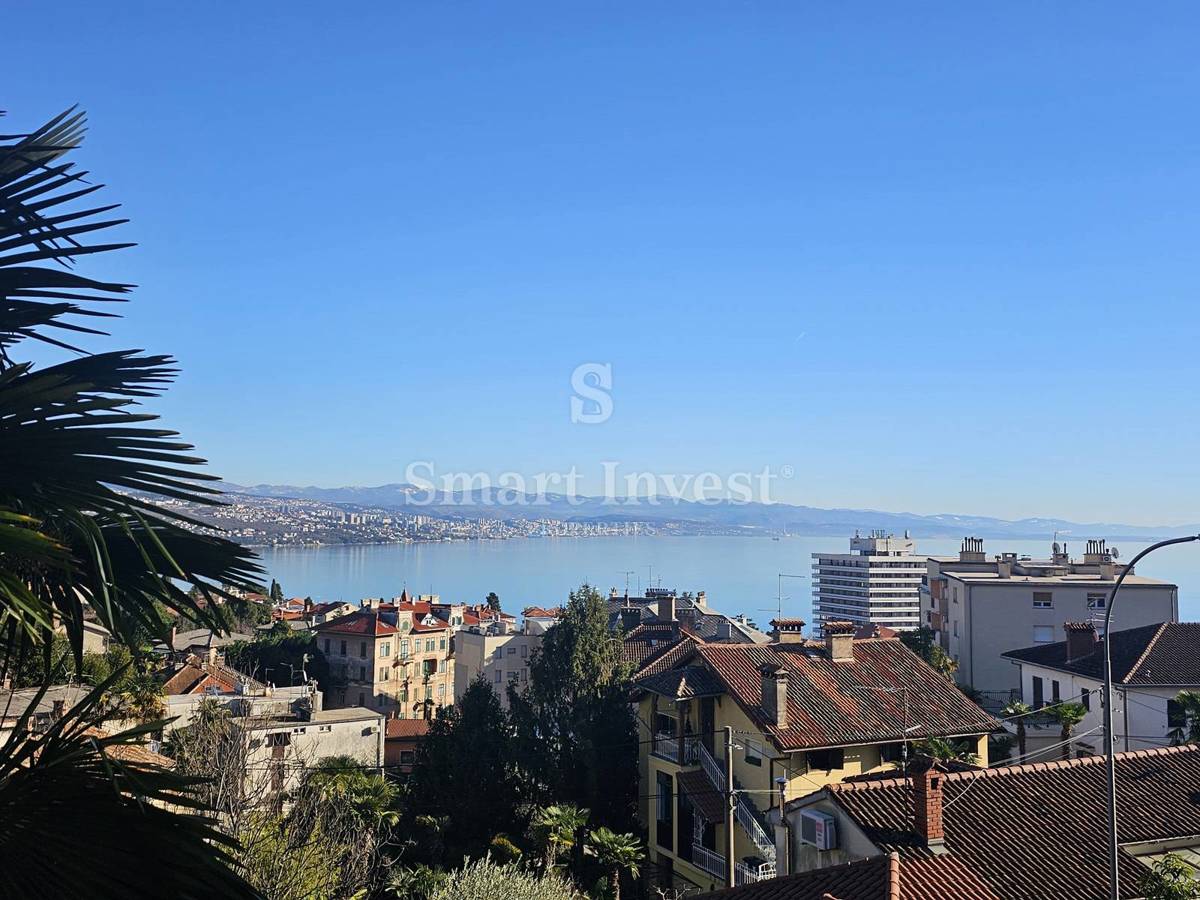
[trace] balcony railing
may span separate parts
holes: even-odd
[[[736,793],[735,817],[751,839],[762,856],[771,861],[775,861],[776,853],[774,843],[763,828],[750,805],[740,793]],[[709,779],[718,791],[724,792],[726,788],[725,776],[723,770],[705,747],[699,746],[699,760]]]
[[[739,861],[735,866],[735,881],[736,885],[748,884],[769,879],[776,877],[776,866],[768,861],[757,865],[748,865]]]
[[[708,849],[697,843],[693,843],[692,850],[692,861],[694,865],[717,878],[725,878],[726,862],[724,857]]]
[[[655,755],[683,765],[694,764],[699,761],[699,740],[694,737],[686,737],[683,742],[683,755],[680,754],[680,742],[676,737],[670,734],[656,733],[654,737],[653,751]]]

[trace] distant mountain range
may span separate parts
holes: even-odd
[[[1026,539],[1049,538],[1056,532],[1069,532],[1073,541],[1094,537],[1140,541],[1200,532],[1200,525],[1152,527],[1112,523],[1081,523],[1054,518],[1001,519],[992,517],[950,514],[927,515],[856,509],[828,509],[779,503],[766,504],[729,501],[701,502],[658,498],[656,503],[641,497],[636,503],[548,493],[536,504],[534,495],[521,496],[496,488],[459,493],[428,492],[410,484],[393,483],[372,487],[321,487],[261,484],[250,486],[222,483],[223,491],[262,497],[300,499],[367,508],[388,509],[439,517],[519,519],[555,519],[597,522],[687,522],[703,527],[804,535],[848,535],[857,530],[881,529],[898,534],[907,531],[914,537],[953,538],[968,536]]]

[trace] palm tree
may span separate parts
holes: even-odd
[[[953,742],[937,737],[931,737],[914,743],[915,755],[922,756],[941,761],[958,762],[973,765],[978,763],[978,756],[969,750],[969,746],[957,742]]]
[[[1178,708],[1181,718],[1178,724],[1170,730],[1168,734],[1173,744],[1178,745],[1187,742],[1200,742],[1200,691],[1184,690],[1178,693],[1174,701]]]
[[[1053,714],[1061,726],[1061,759],[1066,760],[1071,759],[1071,736],[1074,729],[1085,717],[1088,711],[1081,703],[1073,702],[1065,702],[1056,705],[1053,710]]]
[[[531,824],[531,830],[535,838],[543,846],[543,870],[548,873],[556,864],[561,855],[575,845],[580,831],[586,824],[589,816],[589,810],[568,804],[550,806],[540,810],[536,813]]]
[[[1027,704],[1018,700],[1011,700],[1002,711],[1003,716],[1007,719],[1016,721],[1016,735],[1019,751],[1019,759],[1023,759],[1026,754],[1026,729],[1025,718],[1034,710]]]
[[[639,875],[640,865],[644,859],[644,851],[638,839],[632,834],[619,834],[606,827],[599,827],[590,834],[586,851],[593,856],[608,870],[612,900],[620,900],[620,879],[622,871],[628,871],[634,879]]]
[[[0,137],[0,677],[39,657],[46,684],[55,670],[53,634],[62,628],[77,672],[81,667],[85,608],[125,646],[140,649],[147,635],[167,639],[172,613],[220,630],[217,600],[242,605],[224,586],[255,592],[260,570],[250,552],[225,539],[187,530],[194,520],[161,500],[217,503],[212,475],[193,470],[202,461],[171,431],[150,425],[156,417],[136,409],[138,401],[157,396],[176,374],[169,357],[133,351],[87,353],[71,342],[104,334],[96,326],[131,285],[88,278],[73,270],[77,260],[130,245],[92,241],[91,236],[125,221],[104,216],[116,207],[76,203],[99,189],[63,158],[83,140],[85,116],[72,108],[29,134]],[[17,866],[0,873],[0,895],[21,896],[33,893],[89,896],[254,894],[250,888],[229,873],[223,848],[233,846],[201,818],[172,815],[165,807],[194,808],[197,785],[164,770],[140,774],[132,755],[116,770],[108,755],[109,744],[140,741],[162,724],[152,722],[111,738],[95,736],[104,716],[96,691],[44,735],[30,738],[22,727],[0,748],[0,813],[7,824],[3,850],[14,858],[53,858],[35,886]],[[51,353],[67,349],[78,355],[40,367],[13,358],[31,340]],[[70,830],[49,812],[71,808]],[[123,668],[95,689],[110,690]],[[142,801],[170,797],[163,809]]]
[[[397,785],[376,774],[365,771],[362,764],[351,756],[324,757],[308,777],[309,782],[327,800],[337,802],[349,816],[365,827],[374,829],[395,824],[400,816],[397,808],[399,793]]]

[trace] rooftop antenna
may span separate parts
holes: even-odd
[[[629,597],[630,576],[635,574],[635,570],[624,570],[619,573],[625,575],[625,596]]]
[[[782,582],[784,578],[806,579],[810,576],[802,574],[777,573],[777,605],[775,610],[777,618],[782,619],[782,601],[784,598],[782,594]],[[768,608],[764,608],[760,611],[772,611]]]

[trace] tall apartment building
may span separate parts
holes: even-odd
[[[432,717],[436,708],[454,704],[454,688],[452,645],[452,625],[431,613],[422,613],[392,605],[383,605],[338,618],[315,629],[319,649],[328,660],[333,682],[326,694],[326,707],[331,708],[354,706],[370,708],[399,718]]]
[[[1118,575],[1128,566],[1117,563],[1117,552],[1108,548],[1104,540],[1089,540],[1082,560],[1072,560],[1065,546],[1053,545],[1050,559],[1036,560],[1009,552],[987,558],[982,538],[965,538],[958,557],[929,557],[927,577],[921,596],[921,621],[935,631],[942,647],[958,664],[957,681],[987,692],[1017,691],[1020,687],[1020,668],[1002,655],[1010,650],[1067,640],[1064,622],[1091,622],[1101,629],[1107,600]],[[1123,583],[1120,604],[1114,611],[1113,631],[1178,620],[1178,587],[1173,584],[1129,572]]]
[[[815,628],[821,634],[824,621],[850,621],[858,625],[878,625],[897,630],[911,630],[920,625],[920,586],[926,571],[926,559],[915,555],[916,543],[906,534],[902,539],[877,530],[866,537],[857,534],[850,540],[850,553],[813,553],[813,587]]]

